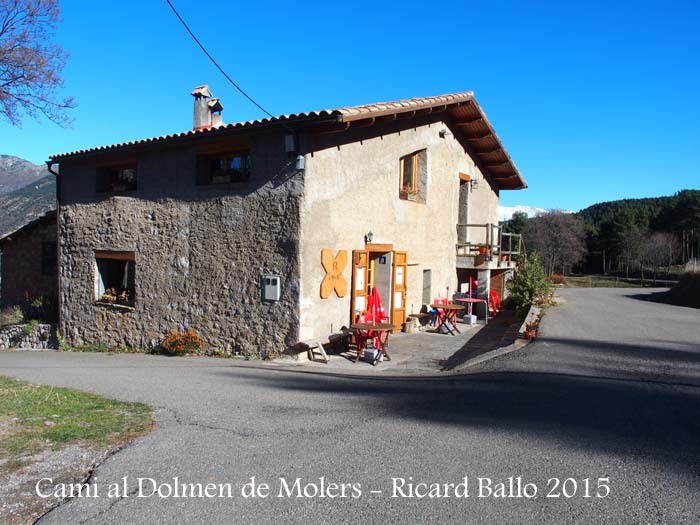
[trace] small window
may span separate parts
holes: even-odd
[[[114,166],[98,168],[97,173],[97,191],[115,193],[133,191],[137,190],[137,167],[134,163],[128,165]]]
[[[45,275],[50,276],[55,274],[57,269],[57,243],[53,242],[42,242],[42,258],[41,262],[42,266],[42,274]]]
[[[251,175],[251,164],[249,152],[234,152],[234,153],[210,155],[200,157],[198,161],[198,184],[211,184],[238,183],[247,181]]]
[[[133,307],[135,303],[135,259],[134,252],[112,251],[101,251],[95,252],[96,274],[96,302],[129,306]]]
[[[425,203],[425,195],[427,184],[427,150],[421,150],[400,158],[400,180],[399,195],[400,199],[418,202]]]

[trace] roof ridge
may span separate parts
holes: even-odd
[[[341,120],[346,117],[383,111],[402,110],[408,111],[441,103],[450,103],[470,100],[474,98],[473,90],[447,94],[437,95],[426,97],[416,97],[384,102],[375,102],[363,105],[347,106],[335,109],[315,110],[304,112],[285,114],[277,116],[226,124],[214,128],[186,131],[139,139],[82,149],[49,156],[52,161],[81,154],[94,153],[117,149],[123,147],[135,146],[211,133],[215,133],[219,131],[245,128],[253,126],[295,120],[331,117],[340,117]]]

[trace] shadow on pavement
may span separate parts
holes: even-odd
[[[339,396],[345,401],[355,402],[364,411],[378,417],[411,419],[428,423],[504,431],[516,436],[528,436],[597,452],[650,456],[678,470],[697,473],[700,468],[700,374],[697,367],[700,357],[690,341],[686,350],[649,347],[548,338],[527,353],[547,352],[544,344],[566,344],[569,352],[579,352],[578,357],[566,356],[575,371],[556,371],[556,362],[544,359],[553,366],[551,371],[512,371],[480,372],[429,378],[374,377],[370,378],[320,372],[259,369],[229,369],[214,373],[223,374],[240,383],[250,382],[279,390],[286,404],[294,404],[296,394],[302,407],[304,394],[328,395],[329,403]],[[603,345],[609,357],[596,360],[594,356]],[[659,374],[659,367],[673,366],[676,373]],[[626,360],[636,372],[624,373]],[[696,369],[687,375],[682,370],[688,366]]]
[[[514,321],[514,311],[510,310],[503,310],[477,333],[460,349],[451,356],[439,363],[442,371],[450,371],[463,364],[467,361],[493,350],[510,345],[517,339],[519,333],[520,323]]]

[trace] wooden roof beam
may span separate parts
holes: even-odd
[[[460,127],[467,126],[484,121],[483,117],[479,116],[471,119],[461,120],[457,120],[456,119],[455,124]]]
[[[468,136],[466,137],[468,141],[477,141],[485,139],[485,138],[493,136],[492,132],[488,131],[480,135]]]
[[[474,153],[478,154],[479,155],[483,155],[493,153],[500,151],[502,151],[502,147],[500,146],[495,146],[495,147],[479,149],[474,149]]]

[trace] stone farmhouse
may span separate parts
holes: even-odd
[[[18,229],[0,238],[0,302],[3,306],[22,305],[40,298],[50,305],[56,305],[57,289],[57,232],[55,211],[52,210],[43,215],[32,220]]]
[[[376,286],[395,330],[400,330],[406,317],[437,297],[457,292],[470,277],[478,278],[481,294],[493,287],[503,292],[504,274],[514,266],[497,222],[499,192],[527,186],[471,92],[303,113],[225,125],[221,123],[222,104],[203,86],[194,90],[194,125],[192,131],[56,155],[47,162],[51,171],[60,166],[57,182],[60,251],[59,295],[61,332],[69,344],[127,345],[146,349],[170,330],[187,327],[199,332],[209,349],[241,354],[274,355],[307,339],[326,336],[348,325],[365,309],[368,290]]]

